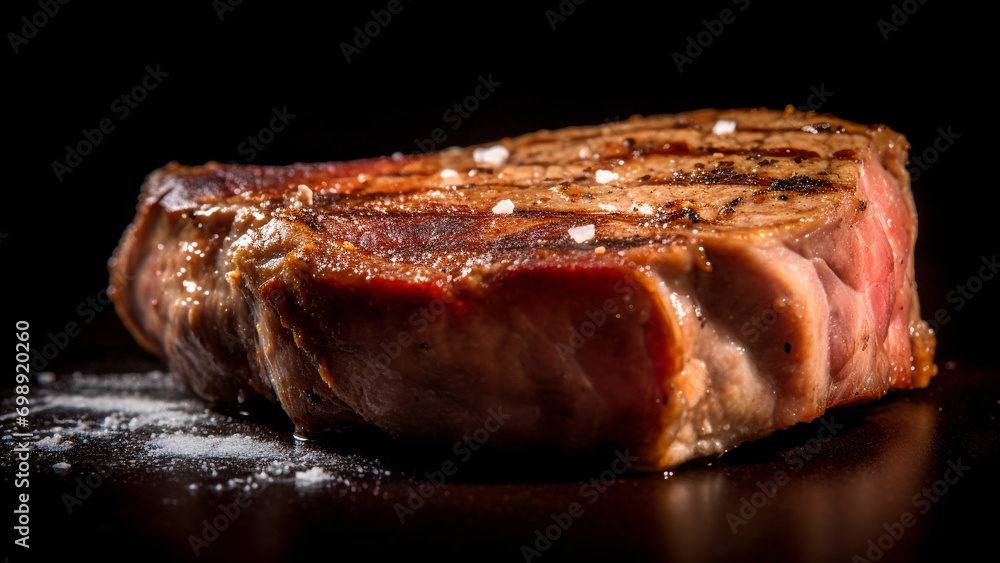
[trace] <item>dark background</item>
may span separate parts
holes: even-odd
[[[448,137],[439,147],[478,143],[543,128],[595,123],[637,114],[669,113],[706,107],[807,105],[814,89],[833,93],[819,109],[862,123],[884,123],[906,134],[917,154],[932,146],[942,127],[960,136],[919,178],[914,188],[919,214],[917,277],[926,318],[942,307],[950,319],[942,328],[939,357],[994,362],[992,322],[999,292],[990,282],[958,311],[946,294],[978,271],[979,258],[995,254],[997,194],[984,143],[973,139],[994,126],[984,106],[991,98],[992,50],[986,50],[988,17],[953,2],[907,3],[920,8],[886,40],[877,22],[893,17],[893,2],[788,3],[751,1],[745,11],[729,0],[655,8],[632,2],[562,2],[563,11],[575,10],[552,28],[545,11],[560,12],[560,1],[550,0],[517,7],[502,3],[409,2],[348,64],[341,47],[388,2],[344,2],[320,8],[310,3],[245,1],[219,16],[218,3],[68,4],[14,54],[8,42],[5,50],[8,166],[14,173],[2,211],[0,248],[6,267],[5,323],[29,319],[35,339],[92,316],[76,308],[107,285],[106,261],[131,218],[143,176],[168,162],[245,161],[250,152],[237,147],[268,124],[275,107],[296,115],[253,160],[261,164],[350,159],[413,151],[439,127]],[[109,309],[96,317],[53,363],[104,353],[109,345],[136,350]],[[728,7],[737,18],[680,73],[671,56]],[[106,117],[116,126],[60,183],[51,166]],[[147,64],[170,74],[122,121],[110,105],[142,81]],[[501,84],[457,129],[442,114],[455,103],[474,93],[480,75]],[[32,2],[6,3],[3,29],[18,33],[40,6]]]
[[[448,137],[433,148],[480,143],[539,129],[604,122],[637,114],[671,113],[705,107],[802,106],[818,101],[815,90],[830,93],[817,109],[863,123],[884,123],[907,135],[916,155],[932,147],[942,128],[959,136],[913,183],[919,218],[916,274],[925,318],[947,318],[939,333],[938,364],[953,361],[995,372],[997,281],[989,281],[960,307],[948,294],[977,274],[982,259],[996,255],[998,195],[984,134],[995,126],[990,110],[994,69],[991,17],[955,2],[748,2],[713,1],[675,5],[589,0],[580,4],[547,0],[529,4],[409,2],[347,63],[341,48],[389,2],[277,3],[247,0],[218,14],[223,2],[117,4],[69,2],[15,52],[9,41],[4,47],[7,167],[13,171],[0,212],[0,253],[4,266],[3,323],[12,333],[15,320],[30,321],[33,349],[58,336],[69,321],[83,328],[45,368],[59,372],[126,359],[148,361],[109,307],[99,312],[93,301],[107,285],[106,262],[133,215],[143,176],[172,160],[195,165],[211,160],[245,162],[250,154],[239,145],[267,126],[276,108],[296,116],[252,161],[259,164],[352,159],[413,151],[439,127]],[[736,19],[680,73],[672,57],[725,9],[733,10]],[[115,125],[81,163],[59,181],[52,167],[106,117]],[[141,83],[148,65],[169,74],[124,120],[111,108],[115,100]],[[501,85],[455,130],[443,112],[473,93],[482,75]],[[4,32],[23,33],[23,20],[42,10],[37,2],[8,2],[2,7]],[[877,25],[905,7],[918,9],[886,39]],[[554,30],[545,12],[561,8]]]

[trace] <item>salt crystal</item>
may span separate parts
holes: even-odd
[[[510,154],[509,150],[504,146],[499,144],[486,148],[476,148],[473,152],[473,158],[476,163],[480,165],[490,165],[496,167],[502,166],[507,160]]]
[[[510,199],[505,199],[496,204],[492,209],[493,214],[499,214],[504,215],[513,213],[515,207],[513,203]]]
[[[595,238],[595,227],[592,223],[584,226],[569,228],[568,233],[575,242],[582,243]]]
[[[317,466],[307,471],[296,471],[295,474],[296,485],[313,485],[332,478],[331,474],[326,473],[322,468]]]
[[[603,184],[619,179],[619,175],[614,172],[606,170],[598,170],[596,173],[595,178],[598,183]]]
[[[313,202],[313,192],[309,187],[304,184],[299,184],[295,192],[291,194],[290,199],[292,209],[299,209],[305,206],[312,206]]]
[[[713,134],[719,135],[723,135],[733,133],[735,130],[737,125],[736,121],[730,120],[718,120],[714,125],[712,130]]]

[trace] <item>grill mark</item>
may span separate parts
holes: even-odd
[[[786,147],[781,148],[757,149],[746,150],[734,154],[748,154],[757,158],[766,157],[770,158],[779,157],[785,157],[795,159],[820,158],[819,154],[813,151],[802,149],[798,149]],[[726,153],[730,155],[735,153]]]
[[[327,205],[335,205],[341,200],[347,200],[353,202],[365,203],[386,197],[407,196],[424,192],[439,191],[448,192],[454,190],[467,190],[475,188],[514,189],[525,189],[544,186],[543,184],[533,185],[526,185],[495,183],[490,183],[472,184],[471,183],[453,186],[430,187],[421,185],[411,188],[380,191],[374,188],[361,192],[356,191],[338,192],[317,192],[314,197],[319,198],[320,206]],[[554,183],[550,186],[544,185],[545,189],[560,184]]]
[[[848,189],[849,186],[834,183],[827,180],[814,178],[804,175],[795,175],[788,178],[775,178],[767,175],[754,173],[739,173],[730,167],[721,169],[701,170],[690,173],[678,173],[669,178],[652,178],[645,184],[670,185],[727,185],[760,186],[766,188],[763,193],[770,191],[794,191],[802,193],[816,193]]]
[[[735,207],[742,202],[742,197],[738,197],[736,198],[720,208],[718,215],[721,216],[735,213]]]
[[[482,236],[495,217],[488,214],[465,215],[472,222],[460,220],[453,215],[435,214],[434,224],[449,235],[428,240],[424,231],[413,229],[411,217],[404,213],[393,213],[391,221],[381,220],[376,226],[380,234],[364,243],[365,221],[353,222],[354,250],[386,258],[390,257],[401,258],[415,264],[428,263],[433,260],[422,260],[423,256],[429,254],[438,258],[445,253],[454,254],[459,262],[464,255],[527,250],[587,249],[602,245],[610,249],[621,249],[639,245],[658,244],[676,244],[688,240],[683,233],[663,231],[669,227],[655,223],[675,222],[686,217],[692,224],[701,221],[695,209],[681,208],[656,218],[644,216],[649,222],[645,226],[625,224],[613,217],[588,216],[584,219],[606,233],[583,243],[577,243],[570,238],[567,229],[580,224],[580,217],[573,213],[547,214],[559,216],[543,217],[528,223],[509,223],[496,227],[490,236]],[[340,233],[339,225],[333,225],[319,232],[333,237]],[[375,217],[365,217],[374,222]]]
[[[856,134],[863,135],[863,132],[857,131],[852,132],[842,125],[833,125],[827,122],[820,122],[816,123],[812,123],[798,127],[772,128],[738,127],[736,132],[775,133],[800,132],[812,135],[819,134]],[[803,127],[811,126],[816,129],[816,133],[804,130]]]
[[[664,147],[634,149],[626,152],[605,153],[595,160],[588,158],[577,158],[570,161],[575,164],[595,162],[595,163],[619,165],[619,161],[630,162],[639,158],[656,155],[697,158],[720,154],[728,156],[746,156],[748,160],[755,160],[762,157],[777,158],[783,157],[793,159],[798,163],[811,158],[821,158],[820,154],[814,151],[789,147],[771,148],[730,148],[709,146],[692,149],[685,143],[666,143]],[[538,166],[563,166],[567,163],[561,161],[540,159],[512,161],[511,165]]]
[[[813,194],[850,189],[848,185],[835,183],[825,179],[798,174],[787,178],[778,178],[760,173],[738,173],[732,168],[698,169],[688,173],[676,173],[669,177],[644,175],[642,179],[624,184],[608,185],[609,189],[620,191],[643,186],[702,186],[725,185],[760,187],[765,189],[753,195],[777,191],[793,191],[803,194]],[[317,194],[319,202],[318,208],[326,210],[344,200],[351,202],[350,213],[359,213],[359,208],[385,197],[396,198],[416,195],[443,188],[428,188],[419,186],[411,189],[394,191],[374,191],[362,193],[327,193]],[[515,190],[544,189],[567,184],[563,183],[521,185],[489,182],[480,184],[466,184],[458,189],[495,190]],[[467,208],[476,201],[462,201],[457,199],[440,205],[449,208],[449,213],[455,213],[457,208]],[[533,212],[537,213],[542,211],[531,208],[518,208],[515,213]],[[424,209],[435,201],[423,201],[418,204]]]
[[[347,220],[374,221],[381,220],[389,222],[417,218],[421,221],[444,220],[459,218],[466,220],[508,221],[512,220],[563,221],[571,221],[575,224],[584,219],[597,225],[618,221],[630,225],[625,219],[661,220],[669,215],[676,213],[678,217],[694,217],[698,214],[689,215],[695,209],[687,207],[681,209],[677,212],[671,211],[661,215],[650,216],[637,212],[620,211],[604,212],[526,208],[518,208],[510,215],[498,215],[489,210],[474,210],[466,206],[457,206],[446,208],[442,206],[438,208],[422,208],[418,210],[390,209],[379,211],[361,208],[357,209],[322,210],[318,213],[311,211],[297,211],[288,213],[285,217],[293,221],[300,221],[317,231],[321,230],[323,222],[342,219]],[[676,202],[669,202],[659,207],[669,209],[676,206]]]
[[[772,182],[765,189],[754,192],[753,196],[759,196],[774,192],[785,192],[792,191],[801,194],[814,194],[835,191],[841,188],[826,180],[814,178],[803,175],[801,176],[795,176],[785,179],[779,179]]]
[[[630,151],[603,155],[600,160],[605,161],[623,160],[627,161],[651,155],[684,156],[708,156],[716,154],[746,156],[749,161],[763,157],[812,158],[820,158],[819,154],[814,151],[789,147],[765,148],[739,148],[717,147],[711,146],[692,148],[687,143],[666,143],[660,147],[653,147],[647,146]],[[585,161],[588,159],[578,159],[576,162]]]
[[[682,207],[668,212],[661,212],[656,215],[655,220],[667,223],[674,223],[683,219],[687,219],[690,223],[695,224],[700,223],[702,220],[700,216],[694,208],[690,207]]]
[[[864,135],[864,131],[851,131],[842,125],[835,125],[828,122],[813,122],[797,127],[748,127],[738,126],[736,131],[768,134],[798,132],[808,134],[853,134]],[[625,138],[633,138],[641,135],[647,131],[675,131],[688,130],[708,135],[714,122],[700,122],[696,124],[688,123],[676,123],[669,125],[660,125],[636,129],[630,128],[626,131],[619,133],[612,131],[612,136],[622,136],[618,143]],[[605,140],[609,138],[605,133],[598,131],[594,133],[560,138],[544,138],[524,140],[520,141],[524,147],[548,143],[561,144],[586,141],[600,138]],[[616,124],[620,124],[617,128],[626,128],[630,126],[630,122],[616,122],[597,127],[616,129]],[[802,130],[807,126],[813,126],[818,133]]]

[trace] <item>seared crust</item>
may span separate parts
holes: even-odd
[[[475,152],[495,145],[347,162],[268,167],[212,163],[191,168],[172,163],[148,177],[136,217],[111,262],[112,297],[123,320],[142,345],[168,359],[180,376],[207,399],[236,402],[257,396],[280,402],[302,431],[321,431],[368,423],[402,436],[451,441],[481,424],[486,407],[500,405],[515,414],[497,445],[587,451],[626,446],[639,452],[643,469],[671,466],[821,414],[826,407],[877,398],[891,388],[925,384],[934,371],[931,339],[921,321],[912,282],[915,214],[905,171],[906,139],[884,126],[864,126],[825,115],[765,110],[706,110],[543,132],[502,140],[497,159]],[[583,347],[564,347],[609,299],[617,312]],[[770,310],[781,314],[752,340],[744,327]],[[437,301],[442,309],[419,330],[412,314]],[[384,362],[380,359],[404,331],[413,342]],[[578,241],[569,230],[593,224],[595,237]]]

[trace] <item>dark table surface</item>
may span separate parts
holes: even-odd
[[[7,32],[30,36],[7,52],[9,203],[0,206],[0,251],[5,267],[4,326],[30,320],[33,350],[58,344],[60,351],[37,386],[32,373],[28,488],[18,488],[18,426],[11,402],[13,378],[0,391],[0,471],[7,563],[64,556],[108,560],[279,560],[311,557],[340,560],[361,557],[514,561],[529,559],[824,561],[996,560],[1000,391],[994,341],[1000,294],[982,266],[995,262],[1000,191],[989,182],[994,142],[987,139],[993,73],[968,71],[994,49],[993,19],[959,2],[900,1],[635,3],[555,0],[522,4],[410,2],[360,53],[348,59],[342,50],[389,2],[45,3],[5,2]],[[937,325],[941,373],[927,389],[894,393],[874,404],[829,413],[822,421],[795,427],[671,474],[608,474],[613,459],[567,460],[477,452],[439,486],[427,482],[455,454],[358,434],[323,443],[295,441],[281,412],[217,413],[161,373],[166,367],[141,354],[110,309],[99,305],[108,284],[106,261],[132,217],[142,177],[171,160],[195,165],[211,160],[261,164],[343,160],[479,143],[536,130],[708,107],[783,107],[787,104],[892,127],[908,137],[919,225],[916,278],[925,318]],[[297,116],[261,150],[248,153],[246,143],[283,110]],[[152,68],[168,74],[139,104],[123,112],[121,96],[135,92]],[[18,495],[28,493],[29,550],[15,547]],[[482,78],[503,84],[486,100],[470,98]],[[471,99],[479,107],[456,125],[452,104]],[[93,152],[64,172],[72,145]],[[424,502],[401,521],[396,511],[414,496]],[[707,39],[726,9],[737,19]],[[674,54],[703,51],[681,69]],[[92,144],[101,123],[115,127]]]
[[[2,448],[11,452],[0,457],[6,498],[30,490],[30,556],[91,552],[116,560],[142,553],[142,559],[279,560],[323,553],[341,560],[349,556],[432,556],[437,558],[506,561],[581,558],[699,561],[888,561],[954,558],[989,559],[997,522],[1000,399],[995,371],[948,363],[928,389],[895,393],[867,406],[831,411],[819,421],[797,426],[733,450],[724,456],[665,473],[615,475],[611,459],[586,462],[539,457],[515,458],[483,449],[465,460],[448,450],[430,450],[372,435],[354,435],[327,442],[296,442],[286,418],[275,412],[240,413],[211,410],[148,360],[139,358],[102,375],[100,361],[82,372],[43,375],[32,395],[30,489],[15,489],[16,418],[4,416]],[[458,468],[450,477],[437,473],[448,459]]]

